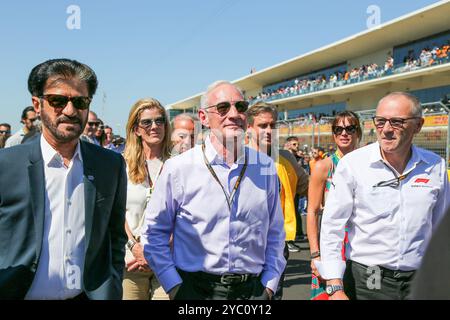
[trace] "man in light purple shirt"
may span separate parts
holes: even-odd
[[[274,162],[266,155],[245,147],[243,141],[248,104],[240,90],[229,82],[219,81],[212,84],[202,97],[199,118],[204,126],[210,128],[211,133],[204,143],[166,162],[146,211],[146,221],[143,228],[142,239],[145,256],[164,289],[172,299],[271,299],[286,264],[283,254],[285,234],[278,190],[278,182]],[[173,234],[173,249],[168,245]]]

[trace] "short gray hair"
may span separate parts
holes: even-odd
[[[200,131],[201,130],[201,126],[200,122],[198,118],[195,114],[189,113],[183,113],[176,115],[170,122],[172,129],[174,129],[175,122],[179,120],[191,120],[194,125],[194,132],[196,133]]]
[[[385,96],[378,102],[377,108],[378,110],[379,105],[386,99],[393,98],[401,96],[405,98],[411,102],[411,111],[414,117],[422,117],[422,110],[421,103],[417,97],[409,93],[405,92],[393,92]]]
[[[208,96],[210,93],[212,91],[218,87],[225,84],[230,85],[236,88],[243,97],[244,97],[244,95],[241,89],[235,85],[228,81],[224,80],[218,80],[220,81],[215,81],[215,82],[209,85],[205,93],[201,96],[200,107],[202,109],[204,109],[208,107]]]
[[[191,113],[181,113],[172,118],[171,122],[172,128],[175,122],[175,121],[180,120],[189,120],[193,122],[195,125],[196,121],[199,121],[198,117],[195,115]]]

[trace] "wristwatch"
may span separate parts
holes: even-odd
[[[330,296],[334,294],[336,292],[342,290],[344,290],[344,287],[341,285],[327,285],[325,290],[328,295]]]
[[[314,259],[320,257],[320,251],[316,251],[312,253],[311,254],[311,259]]]
[[[132,251],[132,249],[137,242],[133,239],[129,239],[126,244],[127,249],[131,251]]]

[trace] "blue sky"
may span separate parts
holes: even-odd
[[[381,11],[381,24],[436,2],[429,0],[347,0],[333,1],[317,0],[313,1],[295,0],[168,0],[164,1],[144,0],[42,0],[36,1],[9,0],[0,2],[0,66],[2,74],[0,78],[0,122],[9,122],[15,131],[20,128],[19,118],[22,109],[32,102],[27,89],[27,80],[29,73],[34,66],[48,59],[65,57],[78,60],[91,66],[99,77],[99,88],[90,108],[118,133],[123,134],[130,107],[140,98],[155,97],[165,105],[204,91],[208,84],[220,79],[233,80],[248,74],[252,68],[259,70],[368,29],[366,23],[369,16],[366,11],[370,5],[377,5]],[[69,30],[65,24],[70,16],[66,11],[70,5],[79,5],[81,16],[81,29]]]

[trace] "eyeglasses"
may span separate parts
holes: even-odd
[[[98,130],[104,130],[104,125],[100,125],[98,128]]]
[[[209,109],[215,107],[216,107],[217,111],[221,116],[225,116],[230,110],[232,105],[232,102],[224,101],[226,102],[222,102],[215,105],[210,106],[204,109]],[[245,101],[237,101],[233,103],[235,104],[236,110],[240,113],[244,113],[248,110],[249,102]]]
[[[100,124],[100,122],[90,121],[92,122],[88,122],[88,126],[90,127],[94,127],[94,126],[98,127]]]
[[[152,127],[154,122],[157,127],[164,125],[166,122],[166,121],[165,117],[157,117],[159,118],[151,119],[141,119],[139,122],[139,126],[143,128],[144,129],[148,129]]]
[[[34,118],[28,118],[29,121],[33,123],[34,122],[38,120],[38,117]]]
[[[11,131],[5,130],[0,130],[0,134],[2,135],[6,135],[11,133]]]
[[[376,128],[381,129],[385,127],[386,122],[390,122],[391,127],[399,129],[402,129],[407,120],[418,119],[420,119],[420,117],[400,118],[395,118],[387,119],[383,117],[376,116],[374,117],[373,118],[373,122]]]
[[[336,135],[340,135],[342,134],[344,130],[349,134],[353,134],[356,132],[357,128],[355,125],[351,125],[349,126],[344,127],[340,126],[334,126],[332,129],[333,133]]]
[[[54,108],[65,108],[67,105],[69,101],[71,101],[74,107],[79,110],[83,110],[88,109],[92,99],[89,97],[80,96],[74,97],[67,96],[54,94],[48,94],[38,97],[44,99],[48,101],[49,105]]]

